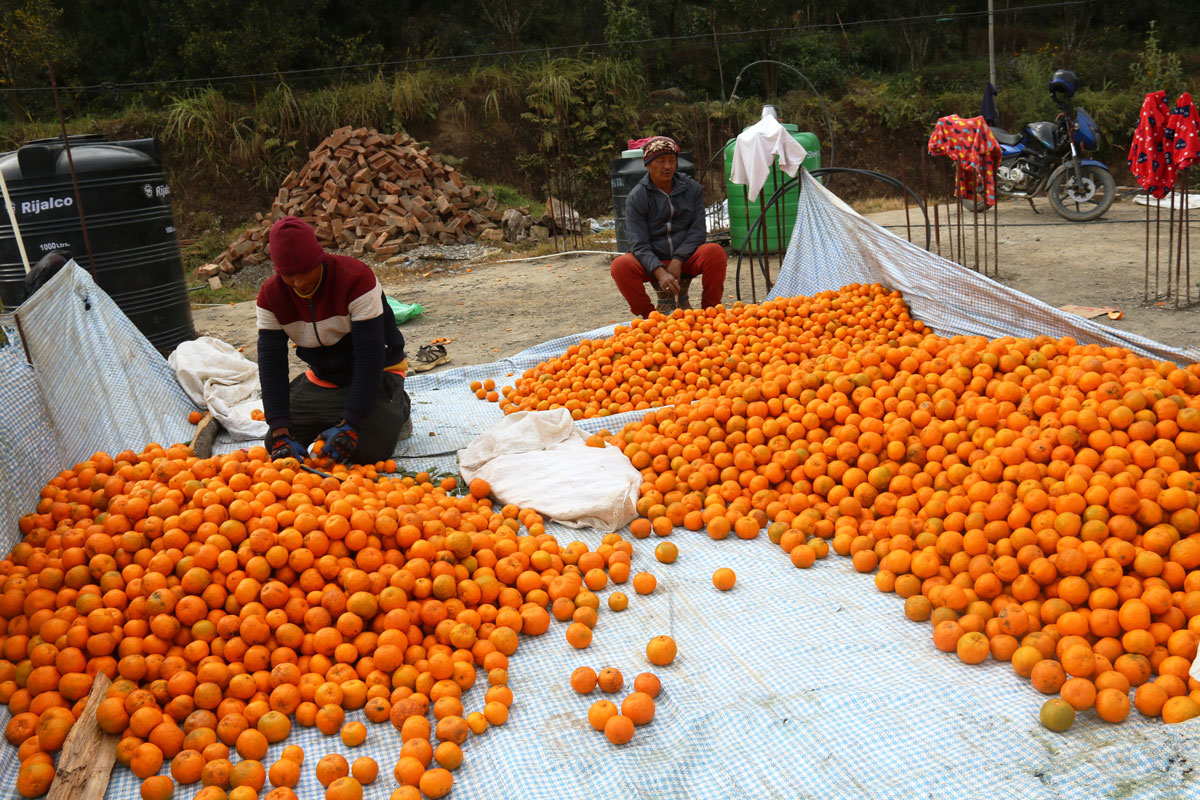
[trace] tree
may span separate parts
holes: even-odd
[[[520,34],[538,9],[540,3],[536,0],[489,0],[478,5],[489,24],[505,37],[505,46],[511,51],[520,50]]]
[[[23,120],[28,118],[16,88],[27,88],[35,84],[43,84],[46,79],[46,60],[58,60],[67,50],[59,40],[57,26],[62,13],[50,0],[0,0],[0,88],[6,92],[15,119]]]

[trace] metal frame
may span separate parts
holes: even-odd
[[[873,178],[900,190],[913,198],[923,215],[925,223],[925,250],[929,249],[931,241],[931,228],[928,212],[923,201],[914,190],[898,179],[884,173],[870,170],[831,166],[819,168],[808,173],[815,178],[840,173],[861,175]],[[801,177],[798,173],[797,177],[791,178],[775,191],[762,208],[759,215],[749,227],[742,247],[739,252],[735,275],[736,298],[742,300],[740,281],[743,257],[747,255],[747,250],[769,210],[776,203],[793,187],[801,184]],[[758,253],[759,270],[763,276],[768,293],[773,285],[763,252]],[[752,302],[757,302],[753,268],[750,273]]]

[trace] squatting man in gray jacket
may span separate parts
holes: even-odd
[[[634,315],[647,317],[654,309],[668,315],[677,308],[691,308],[687,290],[693,278],[699,275],[702,283],[701,304],[706,309],[721,302],[727,265],[726,253],[720,245],[706,242],[705,211],[701,184],[676,170],[679,145],[669,137],[655,136],[645,143],[642,155],[648,172],[629,193],[626,203],[626,229],[631,245],[631,252],[621,255],[612,262],[611,275]],[[652,304],[644,285],[652,282],[658,294],[657,306]]]

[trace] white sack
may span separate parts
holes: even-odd
[[[175,369],[179,383],[194,403],[207,408],[232,436],[245,439],[264,438],[267,432],[267,422],[252,419],[250,412],[261,409],[261,392],[257,365],[244,357],[230,344],[212,337],[201,337],[195,340],[182,342],[171,354],[167,362]]]
[[[572,527],[588,526],[607,532],[623,527],[636,517],[636,503],[642,476],[617,447],[587,447],[585,435],[576,428],[569,412],[563,408],[547,411],[519,412],[506,416],[470,443],[459,455],[461,473],[468,482],[478,477],[490,482],[493,497],[502,503],[534,508],[543,516]]]

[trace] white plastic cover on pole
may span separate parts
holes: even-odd
[[[24,245],[17,218],[15,205],[12,203],[6,181],[0,169],[0,195],[2,195],[5,211],[10,221],[26,275],[30,272],[31,266]]]
[[[756,202],[777,155],[779,159],[779,169],[794,178],[808,153],[805,149],[778,120],[773,106],[764,106],[760,121],[742,131],[736,138],[730,177],[731,182],[747,186],[747,197],[750,202]]]
[[[201,406],[207,408],[231,436],[248,439],[263,438],[267,432],[267,422],[252,419],[251,413],[262,408],[258,366],[244,357],[230,344],[212,337],[201,337],[193,341],[182,342],[169,356],[168,362],[175,370],[178,381],[191,400]]]
[[[590,527],[607,532],[626,526],[636,515],[636,503],[642,476],[619,449],[610,445],[601,448],[587,446],[585,434],[576,427],[569,411],[560,408],[546,411],[516,412],[498,421],[459,452],[461,474],[468,482],[478,477],[490,482],[492,496],[501,503],[533,508],[546,517],[571,527]]]

